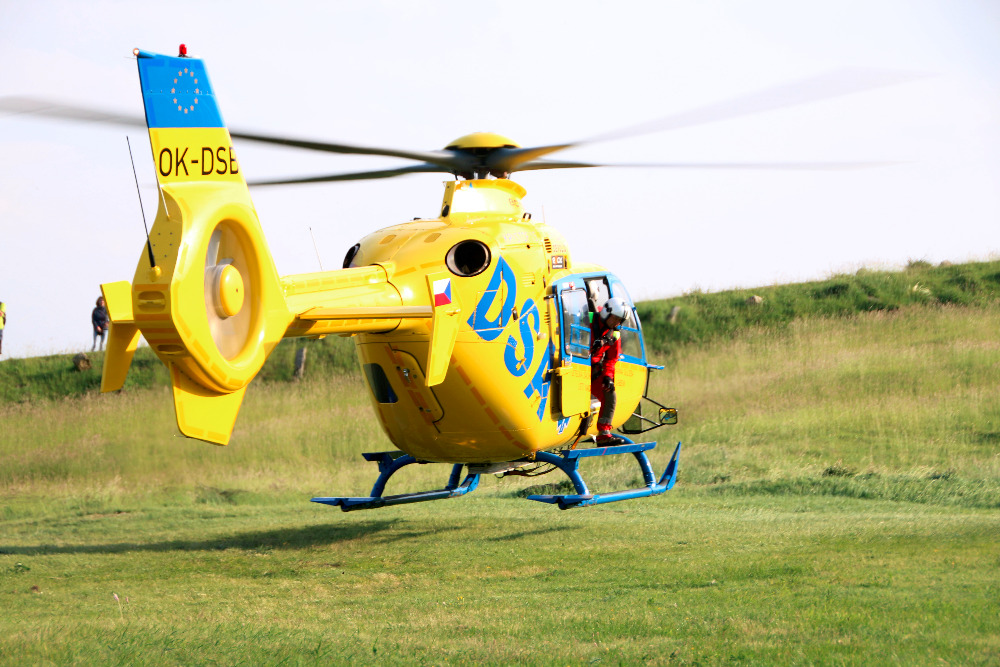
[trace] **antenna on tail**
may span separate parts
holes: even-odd
[[[141,199],[141,193],[137,179],[137,175],[134,163],[134,159],[132,154],[129,137],[126,136],[130,157],[130,161],[131,161],[140,205],[145,233],[147,238],[147,250],[151,268],[155,269],[156,266],[147,224]]]
[[[319,265],[322,272],[324,270],[318,249],[313,232],[311,227],[309,227],[310,236],[311,236]]]

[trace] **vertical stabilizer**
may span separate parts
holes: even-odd
[[[440,384],[445,379],[456,341],[459,325],[461,309],[451,285],[451,276],[443,271],[427,275],[426,280],[433,310],[426,368],[426,383],[428,387]]]
[[[105,300],[111,325],[105,354],[102,374],[101,391],[108,392],[120,390],[124,384],[139,338],[139,331],[134,321],[130,285],[125,281],[101,284],[102,294]]]
[[[124,381],[124,372],[139,331],[170,370],[178,426],[185,435],[224,445],[229,439],[245,390],[292,321],[277,274],[203,62],[195,58],[166,56],[135,50],[159,191],[159,210],[148,237],[155,266],[143,251],[131,285],[113,284],[112,320],[121,336],[108,345],[116,350],[107,381],[109,387]],[[126,320],[119,293],[128,287],[132,309]]]
[[[245,183],[233,150],[229,133],[225,126],[203,61],[195,58],[165,56],[137,50],[139,72],[146,117],[157,175],[161,186],[185,182],[208,183],[239,183],[245,190]]]

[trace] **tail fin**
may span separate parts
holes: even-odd
[[[245,192],[245,183],[232,149],[230,134],[225,126],[203,61],[195,58],[164,56],[136,50],[146,118],[156,168],[161,186],[177,183],[238,183]]]
[[[228,442],[246,385],[252,380],[292,320],[282,289],[205,69],[201,59],[164,56],[136,50],[146,116],[160,188],[160,205],[150,236],[154,265],[143,251],[129,290],[122,282],[103,286],[112,322],[112,338],[105,360],[105,391],[121,387],[139,331],[170,370],[178,427],[184,435],[220,444]]]

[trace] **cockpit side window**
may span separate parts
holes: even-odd
[[[567,356],[589,360],[591,336],[589,310],[587,293],[583,289],[574,288],[563,290],[560,295],[562,310],[563,341],[564,345],[563,353]]]
[[[594,278],[588,278],[584,280],[591,312],[596,314],[604,304],[610,297],[610,292],[608,283],[606,278],[602,276]]]
[[[613,280],[611,285],[612,291],[612,296],[622,299],[627,305],[628,318],[623,322],[621,329],[622,355],[628,361],[644,364],[645,359],[641,333],[641,326],[633,302],[624,285],[619,280]]]

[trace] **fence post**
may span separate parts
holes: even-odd
[[[296,380],[300,380],[304,374],[306,355],[307,349],[306,345],[303,345],[296,350],[294,361],[294,377]]]

